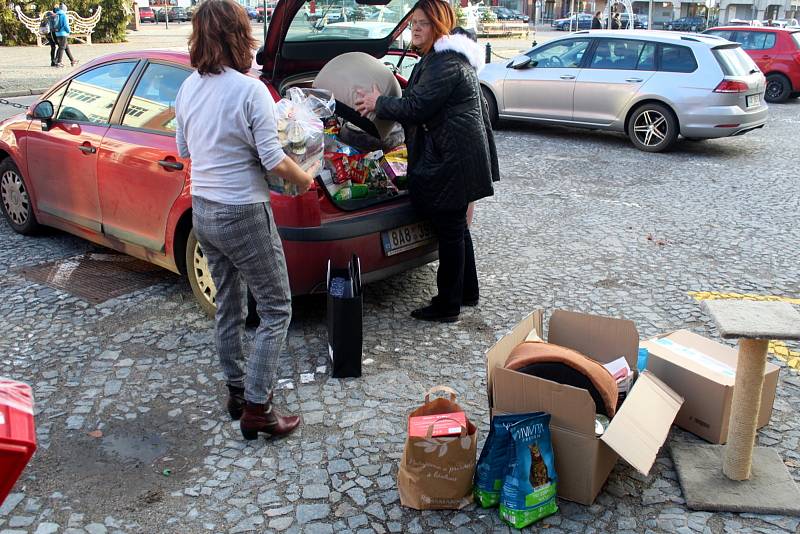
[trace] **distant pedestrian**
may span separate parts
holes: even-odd
[[[592,22],[591,29],[601,29],[603,28],[602,21],[602,13],[601,11],[597,11],[594,16]]]
[[[621,17],[619,13],[615,13],[613,16],[611,24],[611,29],[614,30],[620,30],[622,27],[621,21]]]
[[[44,36],[50,48],[50,55],[51,67],[57,67],[56,54],[58,46],[55,30],[57,19],[56,14],[52,11],[47,11],[43,17],[40,27],[40,34]]]
[[[62,61],[65,51],[73,67],[79,62],[73,56],[70,50],[68,42],[69,36],[71,32],[69,25],[67,14],[67,9],[65,4],[61,4],[54,7],[54,11],[56,15],[55,35],[58,45],[58,50],[55,62],[57,67],[64,67]]]

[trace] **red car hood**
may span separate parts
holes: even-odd
[[[278,0],[273,12],[264,44],[256,55],[256,63],[261,66],[265,76],[273,81],[294,73],[319,70],[331,59],[344,53],[358,51],[367,53],[377,58],[385,57],[393,41],[398,38],[409,22],[410,12],[406,14],[391,34],[382,39],[356,40],[340,40],[286,41],[286,36],[292,21],[305,4],[307,0]],[[391,0],[357,0],[357,3],[365,5],[386,5]]]

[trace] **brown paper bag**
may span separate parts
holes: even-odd
[[[473,479],[476,466],[477,438],[477,428],[467,418],[467,427],[462,426],[461,436],[430,437],[434,426],[430,426],[426,437],[407,437],[398,473],[398,488],[402,505],[419,510],[450,509],[461,509],[472,502]],[[456,402],[456,392],[449,387],[437,386],[426,393],[424,404],[412,412],[408,417],[443,414],[464,411]],[[438,398],[431,401],[429,396],[436,391],[443,391],[450,394],[450,399]]]

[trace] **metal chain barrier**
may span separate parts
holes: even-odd
[[[0,98],[0,104],[8,105],[9,106],[20,109],[28,109],[29,106],[12,102],[6,99],[2,98]]]

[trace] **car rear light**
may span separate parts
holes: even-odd
[[[749,86],[746,82],[735,80],[731,80],[723,79],[715,89],[714,92],[721,93],[743,93],[749,91]]]

